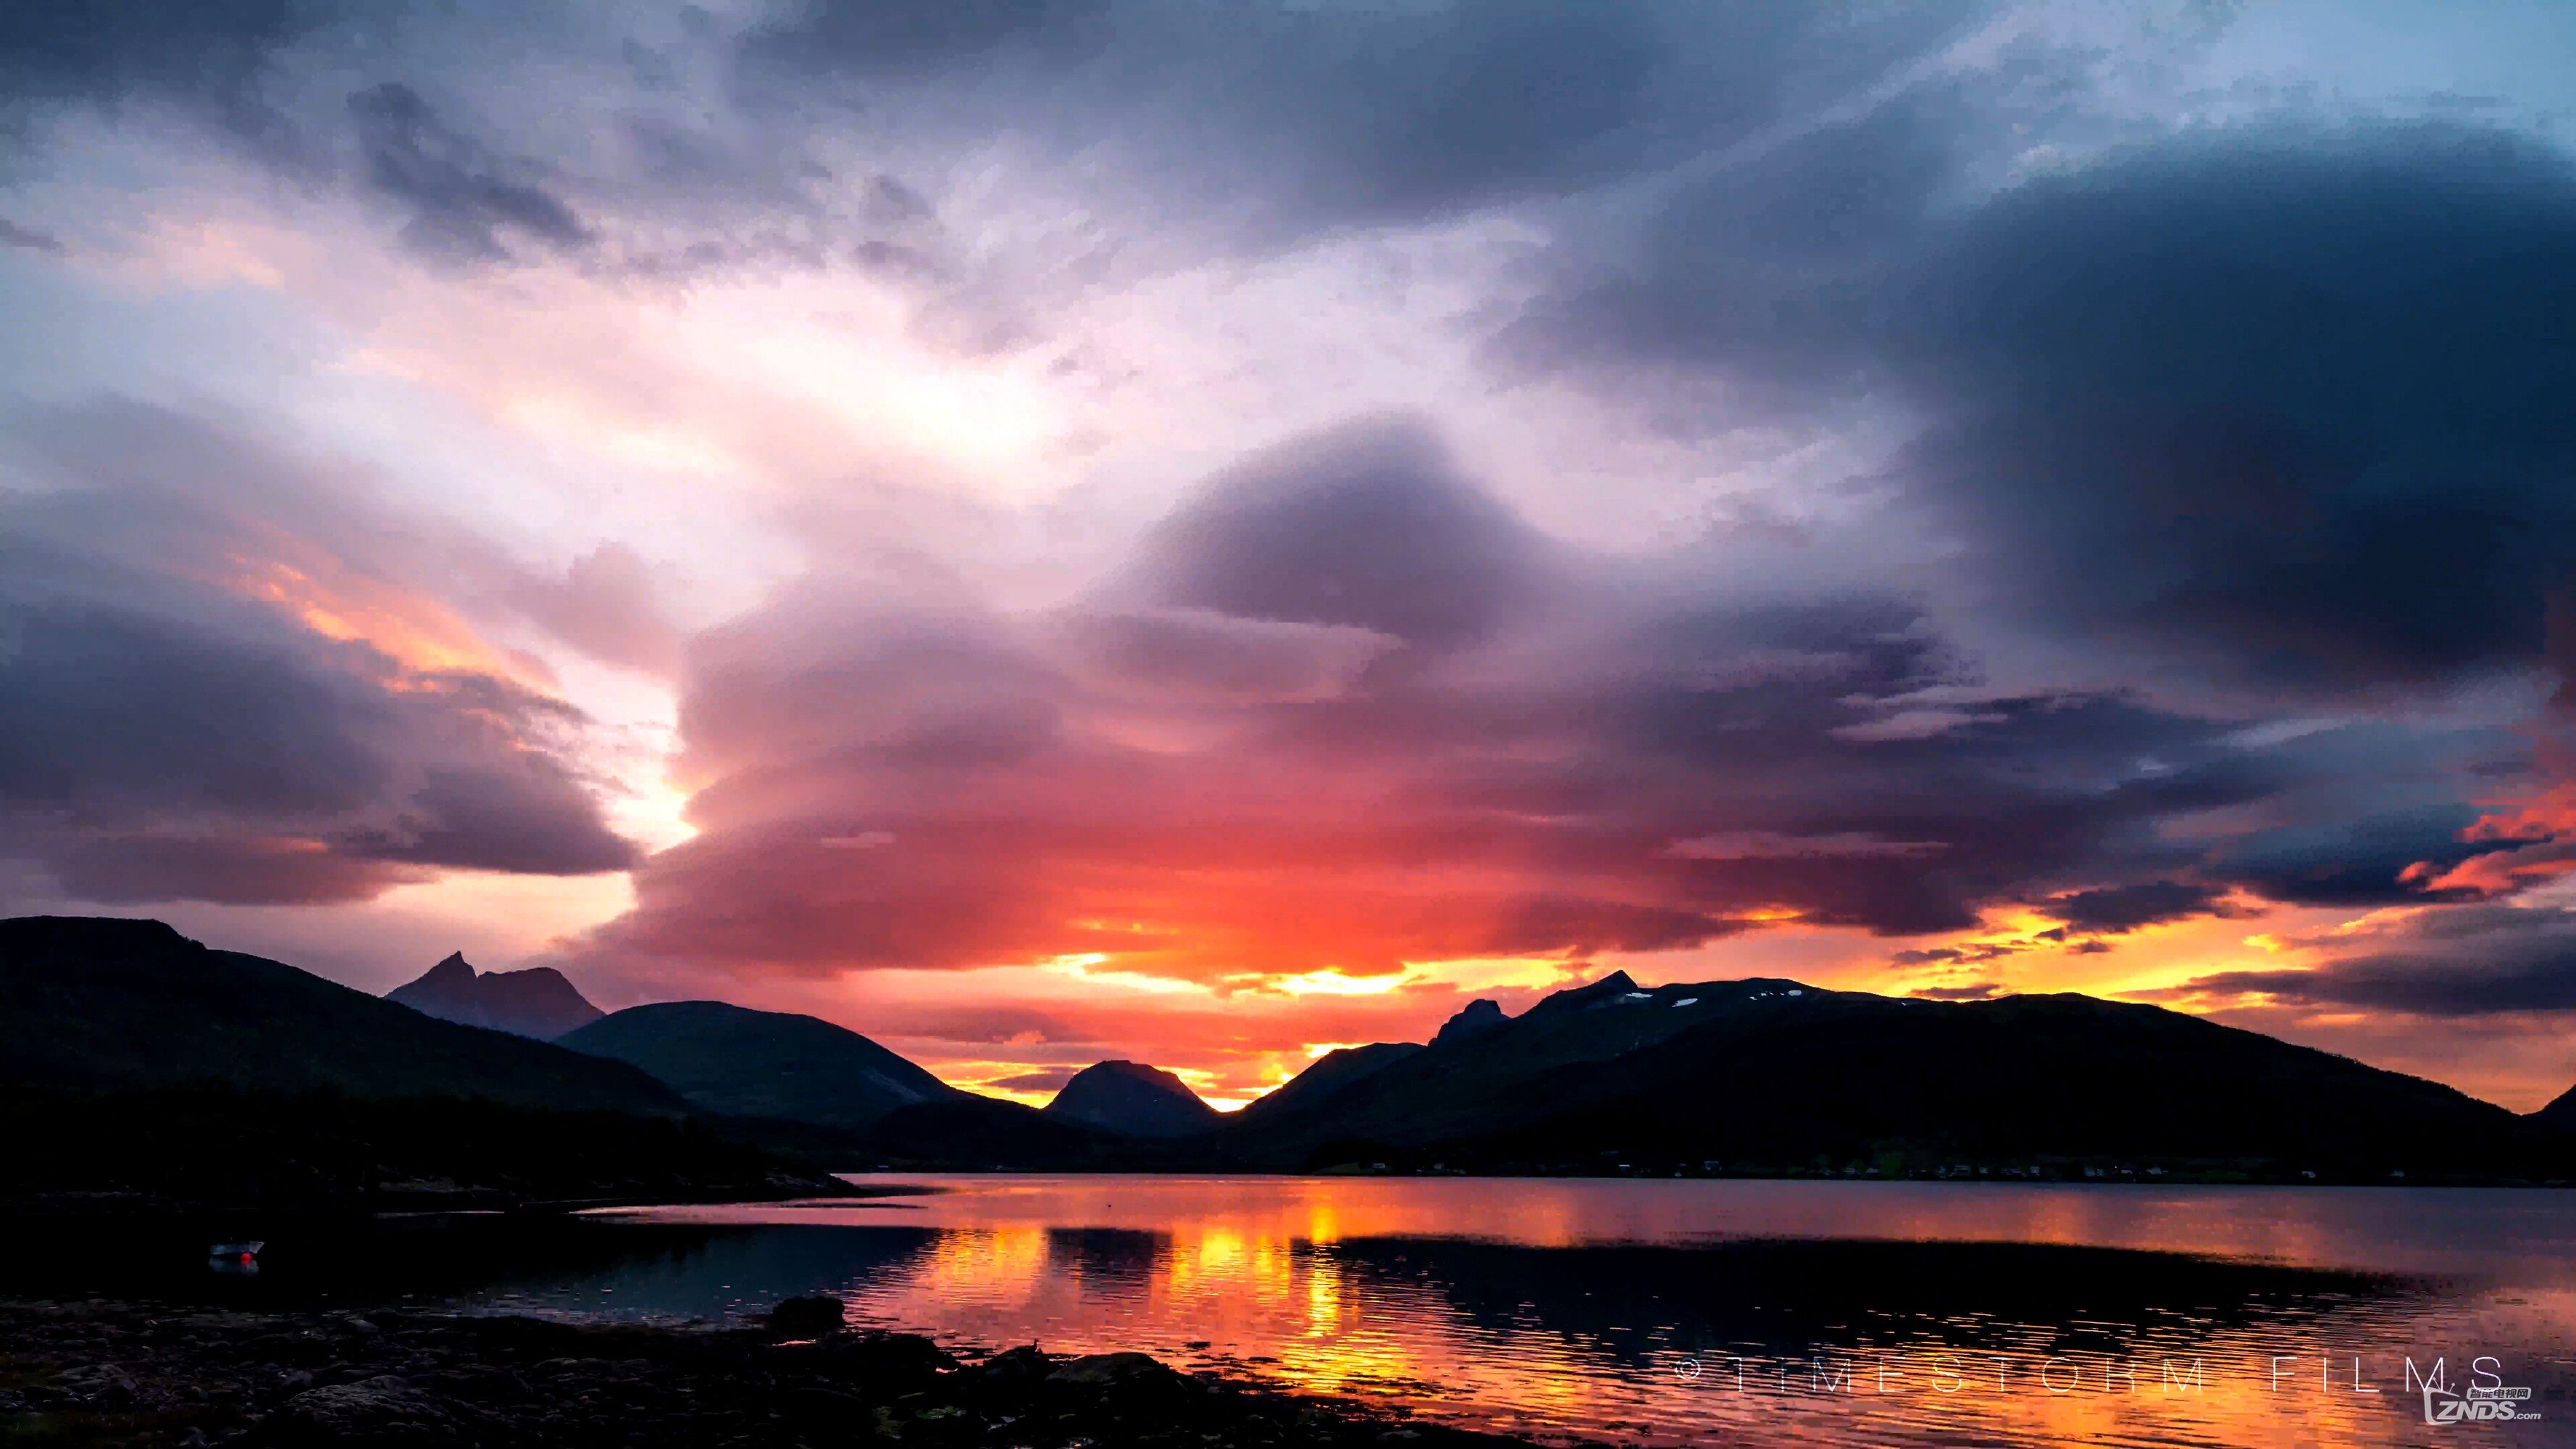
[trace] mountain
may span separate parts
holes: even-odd
[[[388,999],[440,1019],[549,1041],[605,1015],[556,970],[544,967],[509,972],[479,973],[458,952],[439,962],[421,977],[386,994]]]
[[[689,1107],[680,1095],[631,1067],[502,1033],[440,1020],[261,957],[209,949],[155,920],[34,917],[0,921],[0,1080],[133,1090],[215,1082],[234,1089],[295,1093],[328,1090],[353,1096],[478,1098],[517,1106],[682,1115]]]
[[[1553,993],[1533,1006],[1528,1014],[1533,1017],[1556,1015],[1614,1005],[1653,995],[1639,990],[1631,977],[1623,969],[1614,971],[1584,986]],[[1746,984],[1762,987],[1794,987],[1795,983],[1760,981]]]
[[[1831,991],[1766,978],[1642,988],[1617,975],[1549,997],[1524,1014],[1294,1094],[1303,1077],[1274,1093],[1281,1106],[1227,1123],[1215,1146],[1245,1166],[1322,1166],[1345,1161],[1438,1162],[1494,1170],[1666,1170],[1718,1161],[1726,1171],[1916,1171],[2037,1162],[2276,1175],[2310,1171],[2344,1180],[2383,1180],[2390,1174],[2540,1179],[2576,1175],[2576,1143],[2450,1088],[2161,1008],[2064,994],[1949,1003]]]
[[[1114,1059],[1095,1064],[1072,1077],[1043,1110],[1050,1117],[1134,1137],[1171,1138],[1203,1133],[1217,1126],[1222,1118],[1173,1074],[1142,1063]]]
[[[2576,1087],[2572,1087],[2542,1107],[2526,1115],[2526,1119],[2546,1125],[2560,1131],[2576,1135]]]
[[[1293,1113],[1312,1112],[1322,1102],[1374,1072],[1427,1049],[1419,1043],[1376,1043],[1334,1050],[1313,1063],[1294,1078],[1247,1104],[1238,1115],[1238,1120],[1256,1122]],[[1478,1002],[1470,1006],[1492,1006],[1497,1024],[1502,1020],[1498,1003]],[[1446,1026],[1435,1042],[1455,1039]]]
[[[692,1115],[682,1097],[636,1068],[485,1028],[447,1022],[260,957],[209,949],[154,920],[25,918],[0,921],[0,1139],[10,1145],[0,1172],[0,1206],[87,1213],[112,1207],[363,1208],[502,1206],[525,1202],[735,1200],[835,1192],[842,1185]]]
[[[965,1095],[929,1072],[864,1036],[812,1016],[758,1011],[709,1000],[650,1004],[617,1012],[567,1034],[558,1043],[575,1051],[626,1063],[645,1071],[708,1111],[853,1130],[869,1128],[897,1109]]]
[[[1501,1026],[1507,1019],[1498,1002],[1490,999],[1478,999],[1471,1002],[1448,1020],[1435,1035],[1433,1043],[1453,1042],[1486,1030]]]
[[[1073,1169],[1128,1165],[1127,1141],[1023,1105],[959,1090],[869,1038],[811,1016],[756,1011],[718,1002],[699,1001],[645,1005],[611,1014],[560,1039],[561,1046],[622,1061],[650,1073],[702,1108],[736,1118],[735,1129],[768,1146],[845,1168],[888,1163],[911,1169]]]

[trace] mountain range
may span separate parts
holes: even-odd
[[[1955,1166],[2145,1167],[2377,1180],[2392,1174],[2552,1178],[2576,1173],[2567,1135],[2441,1085],[2165,1009],[2074,995],[2027,995],[1960,1004],[1840,992],[1769,979],[1673,984],[1647,990],[1616,974],[1545,999],[1525,1013],[1415,1047],[1381,1046],[1334,1054],[1236,1117],[1216,1143],[1247,1166],[1318,1167],[1349,1161],[1509,1170],[1652,1170],[1945,1172]]]
[[[509,1034],[436,1019],[265,958],[207,948],[157,921],[38,917],[0,921],[0,1078],[32,1083],[135,1090],[217,1080],[238,1089],[292,1093],[330,1091],[353,1097],[469,1096],[516,1106],[680,1116],[691,1110],[684,1096],[640,1069]]]
[[[524,1200],[743,1198],[833,1191],[838,1185],[797,1162],[748,1144],[642,1069],[503,1032],[440,1020],[261,957],[209,949],[156,921],[39,917],[0,921],[0,1140],[0,1198],[16,1201],[127,1201],[290,1204],[504,1203]]]
[[[1641,987],[1620,971],[1547,997],[1515,1017],[1490,1000],[1470,1003],[1429,1041],[1342,1048],[1237,1113],[1215,1113],[1170,1072],[1124,1060],[1077,1072],[1044,1110],[964,1092],[857,1032],[814,1018],[703,1001],[650,1004],[599,1017],[548,1041],[436,1018],[257,957],[207,949],[156,922],[35,918],[0,923],[0,1078],[31,1091],[112,1096],[204,1090],[373,1104],[397,1101],[671,1123],[829,1166],[1903,1175],[2120,1175],[2122,1171],[2290,1181],[2576,1180],[2576,1092],[2525,1118],[2440,1085],[2158,1007],[2058,994],[1951,1003],[1833,991],[1770,977]],[[396,995],[441,1004],[533,973],[480,973],[453,957]],[[552,987],[512,988],[511,1001],[553,998]],[[328,1129],[363,1142],[363,1123]]]

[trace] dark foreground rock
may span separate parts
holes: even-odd
[[[0,1444],[175,1446],[673,1446],[898,1444],[938,1449],[984,1446],[1053,1449],[1123,1446],[1407,1445],[1407,1449],[1496,1449],[1519,1441],[1415,1421],[1389,1407],[1289,1395],[1211,1376],[1183,1374],[1139,1352],[1063,1358],[1023,1346],[978,1362],[958,1359],[921,1336],[843,1331],[812,1303],[780,1314],[769,1330],[572,1325],[522,1318],[400,1314],[260,1314],[93,1302],[0,1304]],[[794,1326],[822,1329],[814,1338],[782,1338]]]

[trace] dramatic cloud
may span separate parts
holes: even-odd
[[[2308,944],[2338,956],[2311,969],[2226,972],[2199,977],[2157,996],[2220,1006],[2251,997],[2294,1006],[2372,1010],[2433,1017],[2469,1017],[2576,1011],[2576,916],[2555,905],[2484,905],[2423,914],[2343,939],[2323,939]]]
[[[2508,132],[2434,123],[2229,127],[2049,166],[1976,206],[1963,204],[1974,122],[1919,98],[1813,134],[1683,197],[1656,222],[1639,279],[1576,295],[1549,323],[1551,335],[1642,361],[1682,360],[1831,387],[1892,380],[1932,422],[1907,464],[1920,500],[1969,547],[1977,588],[2050,632],[2175,655],[2231,684],[2328,692],[2538,663],[2551,648],[2553,610],[2576,565],[2576,517],[2565,504],[2576,435],[2576,329],[2560,279],[2576,261],[2576,169],[2560,149]]]
[[[2576,170],[2561,151],[2506,133],[2424,125],[2192,136],[2035,179],[1999,198],[1954,243],[1912,372],[1944,420],[1919,451],[1925,484],[1977,542],[1996,592],[2054,629],[2151,645],[2259,684],[2323,691],[2537,663],[2552,647],[2553,616],[2576,573],[2576,306],[2562,280],[2576,263]]]
[[[120,902],[180,899],[281,903],[362,899],[441,867],[567,875],[626,869],[636,852],[603,824],[597,801],[561,748],[581,732],[582,715],[526,680],[443,609],[313,532],[297,534],[170,484],[226,478],[237,496],[292,491],[288,465],[175,415],[124,406],[59,420],[47,436],[57,489],[0,497],[0,851],[42,862],[73,897]]]
[[[667,675],[677,670],[681,631],[669,618],[652,567],[633,549],[621,544],[604,544],[574,560],[561,579],[535,577],[510,592],[507,602],[557,637],[599,660],[652,674]]]
[[[466,260],[499,260],[511,255],[503,236],[522,236],[559,249],[578,249],[590,236],[565,203],[529,181],[512,179],[505,164],[488,155],[475,142],[442,125],[427,102],[408,86],[390,82],[352,96],[349,103],[365,160],[367,184],[412,211],[403,236],[412,245],[430,254]]]
[[[1219,983],[1320,970],[1381,974],[1412,960],[1690,947],[1785,920],[1903,934],[1972,927],[1986,906],[2026,900],[2089,933],[2229,911],[2226,887],[2151,879],[2048,896],[2064,883],[2165,871],[2208,855],[2158,839],[2158,822],[2261,800],[2298,777],[2283,751],[2229,744],[2226,726],[2098,697],[1986,698],[1946,729],[1880,734],[1865,727],[1962,678],[1911,608],[1886,598],[1734,595],[1694,567],[1643,569],[1548,542],[1478,492],[1417,426],[1374,422],[1280,448],[1221,474],[1141,542],[1134,562],[1070,608],[1030,617],[849,597],[817,581],[691,646],[682,723],[698,835],[638,873],[639,912],[602,933],[606,952],[806,970],[1073,960]]]
[[[2090,889],[2052,898],[2036,906],[2040,913],[2080,933],[2119,934],[2162,922],[2196,916],[2231,913],[2225,902],[2226,888],[2179,881],[2147,881],[2128,885]]]
[[[630,994],[714,995],[832,1013],[970,1079],[1030,1092],[1098,1056],[1163,1058],[1240,1093],[1336,1044],[1419,1032],[1470,993],[1519,1002],[1581,970],[1780,975],[1953,997],[2195,981],[2179,1000],[2266,1023],[2399,1020],[2406,1062],[2470,1059],[2426,1024],[2553,1011],[2562,875],[2576,867],[2576,504],[2576,168],[2564,143],[2563,20],[2394,10],[2283,27],[2232,6],[1480,0],[1220,7],[1169,0],[741,0],[544,9],[254,0],[159,8],[113,0],[0,14],[0,675],[0,883],[26,901],[171,902],[300,941],[346,940],[340,961],[478,920]]]
[[[220,0],[174,8],[136,0],[86,0],[71,6],[14,6],[0,20],[0,99],[19,102],[65,100],[113,102],[129,98],[166,99],[204,108],[218,120],[250,134],[264,128],[274,116],[254,100],[254,86],[275,52],[330,18],[338,7],[293,0]]]
[[[1945,3],[1898,7],[1703,5],[1627,0],[1572,6],[1517,0],[1411,6],[1331,5],[1224,14],[1162,0],[1033,0],[955,5],[824,0],[743,35],[746,89],[767,107],[797,96],[886,106],[892,81],[973,94],[1015,117],[1038,117],[1076,146],[1107,147],[1185,177],[1190,187],[1234,193],[1219,209],[1250,208],[1295,231],[1340,221],[1399,221],[1579,191],[1742,140],[1794,110],[1860,87],[1956,34],[1992,5]],[[1247,172],[1264,179],[1248,193],[1240,183]]]

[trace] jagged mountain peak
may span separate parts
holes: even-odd
[[[453,952],[413,981],[386,994],[388,999],[437,1018],[550,1040],[600,1019],[604,1014],[555,968],[537,967],[511,972],[478,972],[460,952]]]

